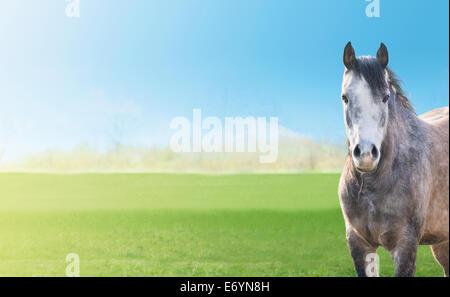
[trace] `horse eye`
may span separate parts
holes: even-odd
[[[343,102],[347,104],[348,103],[348,99],[344,94],[342,97]]]
[[[385,103],[389,100],[390,96],[388,95],[386,95],[383,99],[383,103]]]

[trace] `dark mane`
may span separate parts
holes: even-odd
[[[395,73],[388,67],[387,68],[389,78],[391,85],[394,89],[396,91],[397,97],[400,102],[402,106],[414,113],[416,112],[408,99],[404,93],[403,89],[400,87],[401,82]]]
[[[370,87],[373,94],[382,96],[387,88],[390,87],[386,83],[384,75],[385,73],[383,68],[376,58],[372,57],[357,57],[356,62],[352,69],[357,74],[363,77]],[[402,106],[414,113],[414,110],[410,102],[405,95],[403,90],[400,85],[400,81],[397,77],[394,72],[387,68],[389,79],[390,84],[396,92],[397,98]]]

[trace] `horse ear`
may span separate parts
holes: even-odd
[[[347,69],[350,70],[354,64],[355,60],[356,60],[355,53],[355,52],[351,44],[351,42],[348,42],[344,50],[344,54],[343,59],[344,64]]]
[[[380,47],[378,50],[377,55],[377,59],[384,69],[388,64],[388,62],[389,60],[387,47],[382,43],[381,43]]]

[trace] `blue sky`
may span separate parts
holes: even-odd
[[[345,139],[340,98],[340,86],[343,69],[342,52],[346,43],[351,40],[358,55],[374,55],[381,41],[387,45],[390,53],[390,66],[403,80],[405,89],[418,113],[448,104],[449,92],[449,1],[380,0],[381,18],[368,18],[365,13],[367,2],[363,0],[332,0],[310,1],[288,0],[200,0],[134,1],[80,0],[80,18],[65,17],[65,0],[46,0],[34,1],[16,0],[0,2],[0,146],[6,147],[5,160],[48,149],[67,149],[85,143],[101,148],[107,148],[115,141],[133,145],[167,145],[171,134],[169,127],[171,119],[177,116],[192,117],[192,108],[201,108],[204,116],[278,116],[281,125],[296,132],[319,139],[338,141]]]

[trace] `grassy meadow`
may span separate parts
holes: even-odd
[[[224,175],[172,174],[45,174],[1,173],[0,178],[0,276],[65,276],[66,254],[77,253],[81,260],[81,276],[354,276],[353,265],[346,246],[344,224],[338,203],[337,190],[339,174],[246,174]],[[420,247],[417,268],[417,276],[442,276],[441,268],[435,262],[428,247]],[[393,264],[385,251],[380,249],[382,276],[393,276]]]

